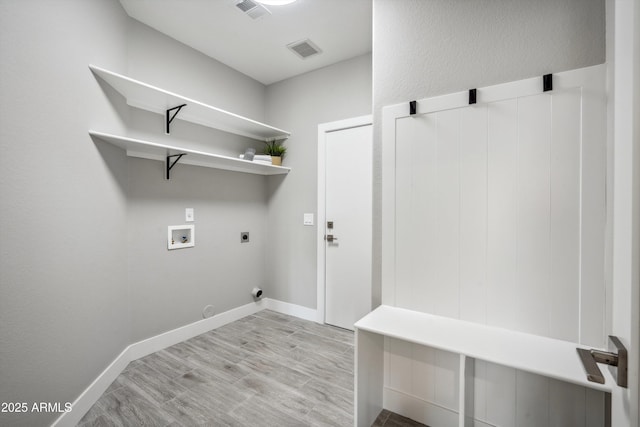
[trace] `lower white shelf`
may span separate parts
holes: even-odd
[[[607,367],[600,366],[606,383],[601,384],[588,381],[576,349],[585,347],[575,343],[419,312],[396,307],[382,305],[354,324],[356,333],[355,340],[355,408],[356,426],[370,426],[383,407],[385,336],[458,354],[460,363],[458,392],[459,396],[459,426],[466,426],[472,410],[473,396],[473,364],[476,359],[532,373],[604,392],[610,392],[615,385],[615,380]]]
[[[184,164],[241,172],[260,175],[277,175],[289,173],[291,169],[286,167],[256,163],[238,158],[231,157],[200,151],[189,149],[185,149],[165,144],[89,130],[89,134],[92,136],[119,147],[125,149],[128,156],[162,161],[166,161],[167,156],[179,154],[187,154],[180,159],[180,163]]]
[[[396,307],[382,305],[356,323],[355,328],[455,353],[583,386],[611,393],[611,387],[616,384],[608,369],[602,369],[606,381],[604,385],[588,381],[577,352],[576,347],[589,348],[575,343],[444,317]]]

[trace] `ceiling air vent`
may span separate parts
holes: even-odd
[[[301,58],[304,59],[322,52],[321,49],[310,40],[306,39],[304,40],[295,42],[287,45],[288,48]]]
[[[270,14],[270,12],[267,8],[260,4],[254,1],[250,0],[241,0],[236,3],[236,7],[244,13],[253,19],[257,19],[265,15]]]

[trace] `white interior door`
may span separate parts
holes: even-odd
[[[353,324],[371,310],[372,199],[372,128],[371,124],[325,132],[324,145],[325,183],[325,221],[317,226],[324,230],[325,271],[325,322],[332,325],[353,330]]]

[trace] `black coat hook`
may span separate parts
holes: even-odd
[[[543,75],[543,90],[544,92],[553,90],[553,83],[552,74],[545,74],[547,75]]]
[[[469,90],[469,99],[468,101],[469,105],[474,104],[476,104],[477,100],[477,89],[474,88]]]
[[[417,103],[415,100],[409,102],[409,107],[410,115],[415,115],[417,110]]]

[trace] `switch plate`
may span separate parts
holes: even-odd
[[[194,208],[186,208],[185,211],[185,221],[189,222],[193,222],[194,220]]]
[[[313,226],[314,224],[314,214],[312,213],[305,213],[303,217],[303,224],[306,226]]]

